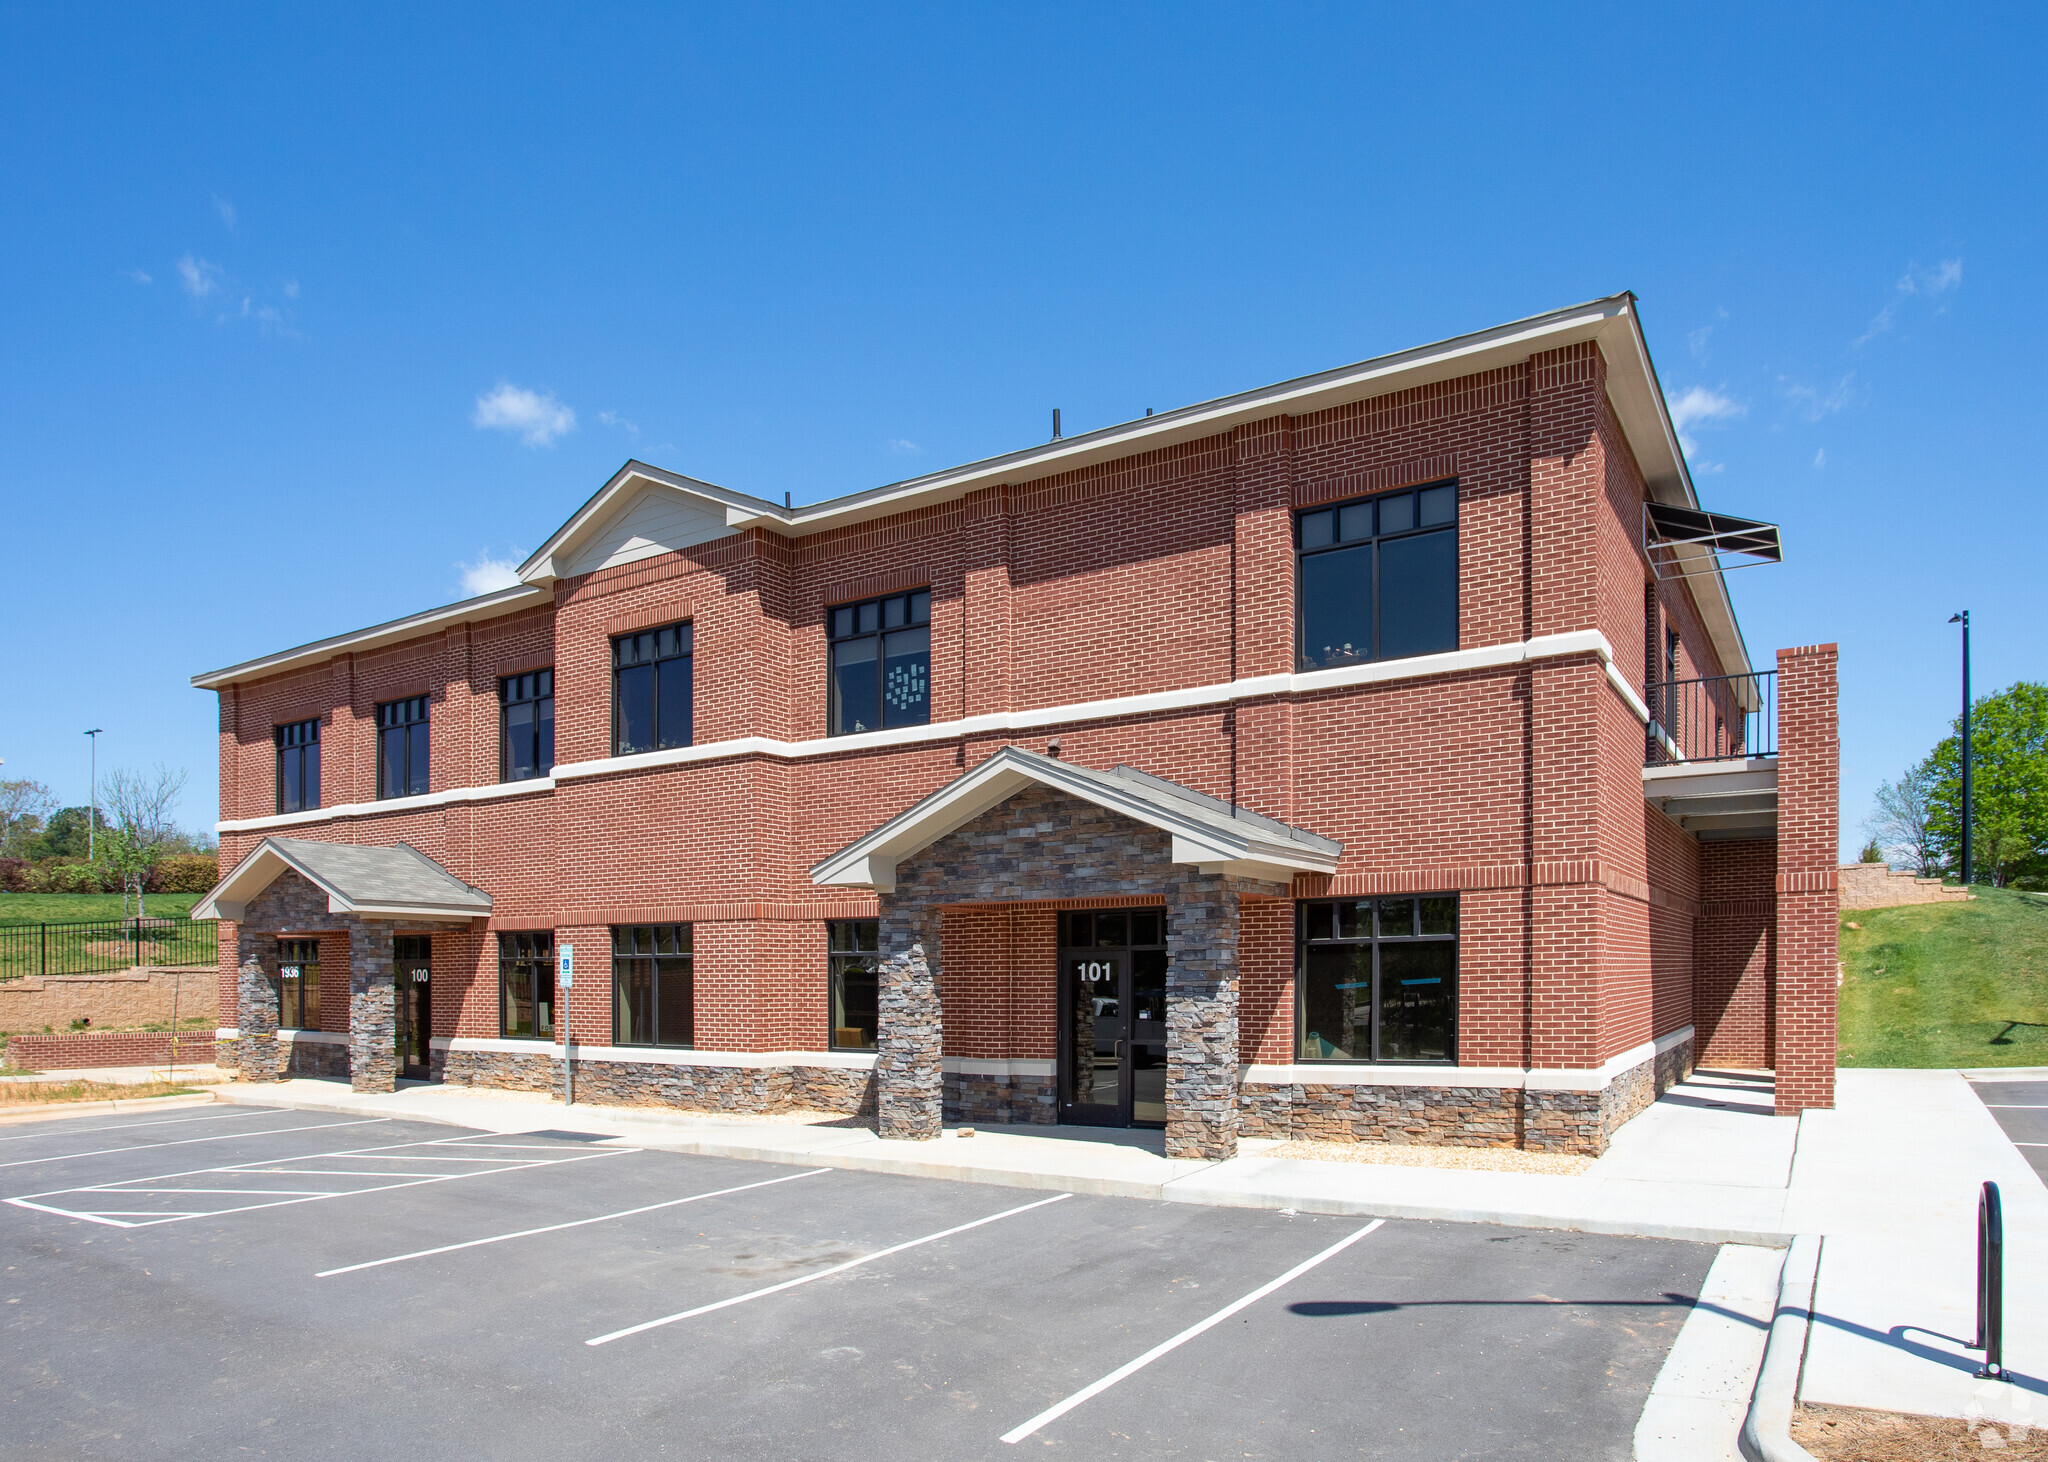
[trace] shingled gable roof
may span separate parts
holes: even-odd
[[[494,902],[490,895],[463,882],[438,863],[407,844],[380,847],[272,837],[263,839],[192,911],[192,917],[240,920],[250,902],[289,868],[328,894],[330,912],[375,917],[462,919],[489,916]]]
[[[885,892],[894,890],[896,865],[1033,784],[1053,788],[1171,834],[1173,860],[1210,871],[1288,883],[1296,872],[1333,872],[1342,849],[1341,843],[1239,808],[1126,765],[1102,772],[1009,746],[874,831],[817,864],[811,871],[815,884],[870,887]]]

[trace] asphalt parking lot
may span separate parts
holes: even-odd
[[[2010,1139],[2044,1181],[2048,1183],[2048,1082],[1991,1081],[1972,1083],[1973,1088]]]
[[[1045,1450],[1092,1458],[1629,1458],[1636,1417],[1715,1252],[1707,1245],[1479,1226],[1292,1215],[1053,1193],[644,1151],[567,1134],[492,1135],[439,1126],[259,1109],[201,1108],[0,1128],[0,1288],[8,1367],[0,1392],[0,1452],[11,1458],[346,1457],[1008,1458]]]

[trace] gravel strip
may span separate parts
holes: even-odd
[[[1534,1173],[1571,1177],[1586,1172],[1595,1160],[1581,1155],[1527,1151],[1516,1149],[1301,1140],[1287,1142],[1261,1155],[1270,1157],[1428,1168]]]

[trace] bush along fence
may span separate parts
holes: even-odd
[[[139,919],[0,924],[0,980],[31,976],[104,973],[140,966],[165,965],[213,966],[218,960],[218,921],[152,917]]]
[[[32,860],[0,856],[0,892],[75,894],[106,892],[119,893],[124,888],[120,875],[108,865],[70,857]],[[218,856],[212,853],[175,855],[164,858],[145,880],[145,893],[207,892],[218,880]]]

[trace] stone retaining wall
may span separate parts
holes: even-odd
[[[28,976],[0,981],[0,1031],[35,1032],[47,1027],[60,1033],[75,1020],[86,1019],[92,1026],[109,1028],[171,1022],[175,1005],[177,1021],[203,1016],[213,1023],[219,1022],[219,970],[215,967],[173,967],[167,966],[78,975]]]
[[[1884,863],[1841,865],[1838,869],[1838,905],[1841,910],[1858,910],[1926,903],[1967,901],[1973,896],[1961,885],[1945,885],[1940,878],[1921,878],[1908,871],[1894,871]]]

